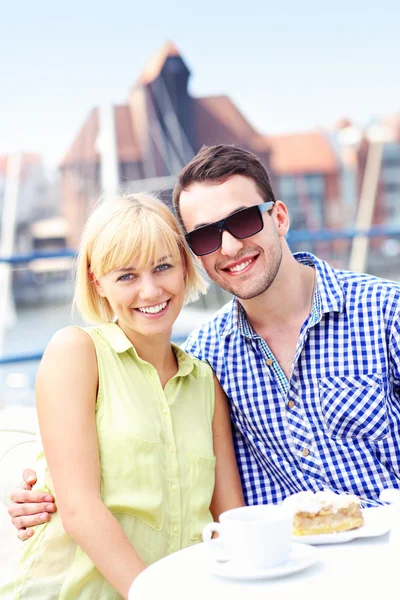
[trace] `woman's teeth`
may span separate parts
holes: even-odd
[[[144,307],[138,308],[139,311],[144,313],[148,313],[155,314],[161,312],[167,305],[167,301],[157,305],[149,307]]]

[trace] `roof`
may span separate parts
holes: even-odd
[[[271,151],[271,166],[277,175],[307,173],[313,173],[332,174],[337,173],[339,165],[335,153],[334,149],[331,145],[327,136],[322,132],[316,131],[273,136],[268,136],[267,138]]]
[[[268,141],[264,136],[260,136],[235,105],[226,95],[201,98],[192,98],[195,144],[198,149],[205,144],[223,143],[239,145],[251,150],[261,152],[268,152]],[[152,114],[147,104],[149,100],[146,91],[146,85],[155,79],[160,73],[167,59],[172,56],[179,58],[180,54],[173,42],[166,42],[159,52],[148,62],[141,74],[136,85],[130,94],[129,104],[114,107],[115,113],[116,135],[119,161],[129,163],[141,161],[141,139],[147,139],[149,114]],[[99,108],[94,108],[80,129],[62,162],[60,167],[98,163],[100,159],[98,139],[99,129]]]
[[[94,108],[91,112],[79,131],[69,150],[62,161],[61,167],[77,164],[95,164],[100,161],[100,156],[98,150],[99,118],[99,112],[98,108]],[[115,124],[115,130],[117,142],[118,157],[121,162],[134,162],[140,159],[140,152],[137,143],[135,142],[130,109],[128,105],[114,106]]]
[[[215,97],[193,98],[195,135],[198,147],[218,143],[228,143],[243,146],[254,151],[263,152],[268,151],[269,145],[267,138],[259,135],[234,104],[227,96],[213,96]],[[61,163],[61,167],[77,164],[95,164],[101,159],[98,153],[97,142],[99,128],[98,109],[93,109],[79,131],[71,147]],[[140,118],[134,110],[133,116],[128,105],[114,106],[118,154],[120,162],[135,162],[140,160],[141,154],[138,142],[135,138],[133,123],[135,119]]]
[[[138,79],[138,83],[146,85],[155,80],[161,72],[168,57],[176,57],[181,56],[180,53],[176,47],[171,41],[167,41],[158,52],[153,55],[151,59],[147,62]]]
[[[220,143],[240,145],[259,152],[268,151],[269,147],[268,141],[264,136],[260,136],[235,105],[228,97],[223,95],[194,99],[194,115],[196,139],[200,147],[205,144],[208,145]]]

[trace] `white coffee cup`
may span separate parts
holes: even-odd
[[[209,542],[213,532],[219,533],[218,550],[215,559],[222,562],[230,561],[244,567],[248,567],[254,570],[275,567],[286,562],[290,552],[292,532],[293,514],[288,508],[281,505],[255,505],[232,509],[222,513],[219,518],[220,523],[211,523],[205,526],[202,536],[204,542]]]

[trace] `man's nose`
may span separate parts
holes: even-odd
[[[233,236],[227,231],[223,231],[222,236],[221,253],[226,256],[235,256],[243,247],[243,241],[239,240]]]

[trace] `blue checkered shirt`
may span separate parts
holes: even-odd
[[[236,455],[247,504],[277,503],[289,495],[304,490],[316,491],[329,488],[335,491],[357,494],[365,507],[377,504],[381,489],[391,487],[400,488],[400,284],[367,275],[333,269],[330,265],[308,253],[297,253],[295,259],[316,269],[316,286],[311,314],[301,328],[289,382],[265,341],[252,329],[239,302],[235,298],[219,311],[213,318],[191,334],[183,346],[187,352],[208,362],[216,374],[230,402]]]

